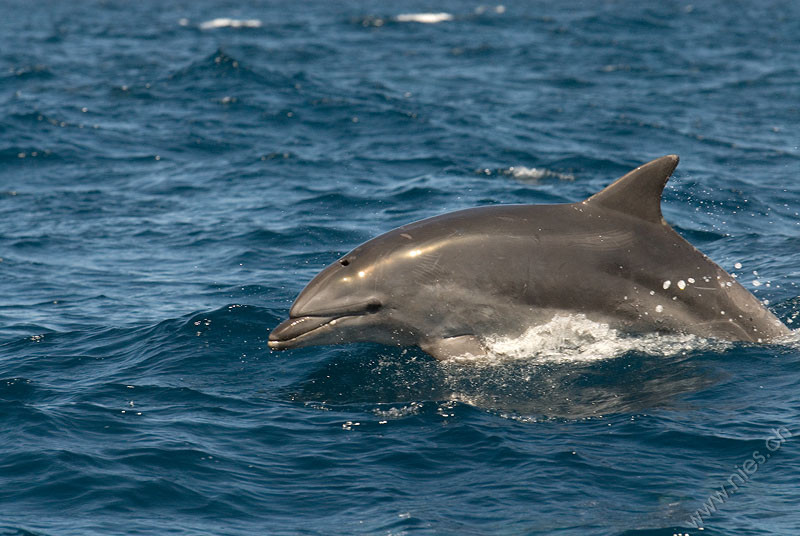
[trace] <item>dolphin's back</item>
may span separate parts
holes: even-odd
[[[418,273],[429,281],[464,281],[464,292],[474,296],[483,292],[519,302],[530,310],[546,316],[554,311],[577,312],[624,329],[647,331],[657,329],[754,342],[788,334],[789,330],[750,293],[729,274],[680,236],[661,216],[660,199],[665,183],[677,163],[677,157],[667,156],[636,169],[584,202],[558,205],[496,205],[457,211],[404,226],[375,240],[395,239],[401,248],[410,240],[429,255],[419,257]]]

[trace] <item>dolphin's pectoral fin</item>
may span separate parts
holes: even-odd
[[[454,357],[463,356],[471,356],[478,357],[487,355],[487,350],[479,339],[472,335],[459,336],[439,339],[428,339],[419,344],[420,348],[438,360],[446,360]]]

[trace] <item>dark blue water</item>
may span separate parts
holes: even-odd
[[[31,2],[3,2],[0,36],[0,533],[48,535],[126,534],[344,534],[781,535],[800,534],[800,344],[730,345],[696,340],[625,345],[595,333],[577,334],[553,355],[484,363],[437,363],[419,350],[358,344],[270,353],[265,341],[298,292],[318,270],[358,243],[401,224],[450,210],[486,204],[571,202],[587,197],[636,165],[671,152],[683,159],[665,194],[664,213],[677,230],[763,298],[784,322],[800,323],[800,4],[793,2],[509,2],[502,6],[463,2],[155,2]],[[402,22],[398,14],[447,13],[438,23]]]

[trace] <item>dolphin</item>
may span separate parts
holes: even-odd
[[[486,355],[485,338],[493,336],[517,337],[531,327],[548,322],[558,314],[579,314],[628,333],[677,332],[734,341],[767,342],[791,332],[739,282],[680,236],[661,216],[662,190],[680,160],[677,155],[666,155],[634,169],[588,199],[576,203],[544,205],[494,205],[461,210],[410,223],[369,240],[321,271],[299,294],[289,312],[289,318],[271,331],[268,343],[271,350],[362,341],[404,346],[416,345],[439,360],[461,355]]]

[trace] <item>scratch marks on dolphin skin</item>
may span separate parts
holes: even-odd
[[[421,255],[417,258],[412,268],[413,274],[423,279],[430,279],[438,282],[439,277],[442,275],[439,263],[441,255],[434,250],[427,254]]]

